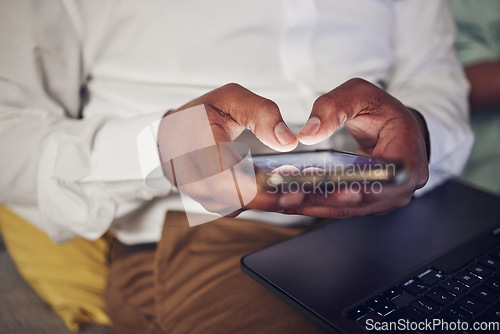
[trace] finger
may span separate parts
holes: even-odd
[[[301,143],[308,145],[316,144],[328,138],[341,124],[354,118],[361,113],[370,112],[377,108],[381,101],[381,97],[384,92],[377,87],[366,81],[361,79],[351,79],[328,93],[318,98],[315,102],[309,118],[302,130],[298,133],[298,138]]]
[[[374,183],[358,184],[354,184],[338,189],[333,189],[329,192],[315,196],[310,196],[303,204],[311,206],[334,207],[342,206],[345,207],[354,207],[369,206],[373,205],[382,207],[386,210],[398,208],[406,206],[413,195],[414,189],[405,185],[390,185],[377,182],[375,187]]]
[[[371,213],[368,207],[356,208],[358,207],[340,206],[331,207],[323,206],[301,206],[299,207],[291,208],[283,210],[282,213],[287,214],[299,215],[303,215],[315,217],[337,219],[342,219],[365,215]]]
[[[263,189],[259,187],[256,196],[247,204],[242,208],[249,209],[253,209],[271,212],[279,210],[280,208],[279,199],[280,201],[281,194],[272,194]]]
[[[295,207],[301,205],[306,195],[302,192],[291,192],[287,193],[275,192],[269,192],[268,190],[258,186],[257,193],[253,199],[249,203],[244,206],[245,209],[254,209],[271,212],[275,212],[280,211],[285,208]],[[240,191],[243,190],[239,182],[238,185],[240,187]]]
[[[324,218],[341,219],[368,215],[373,214],[380,214],[404,207],[411,201],[411,195],[406,197],[402,197],[396,200],[390,198],[382,201],[369,204],[360,203],[355,206],[351,206],[347,205],[343,206],[328,206],[318,205],[314,206],[308,205],[292,208],[286,209],[282,213],[289,214],[298,214]]]
[[[325,169],[318,167],[307,167],[302,170],[302,174],[309,175],[323,175],[326,173]]]
[[[278,106],[272,101],[256,94],[241,86],[233,83],[234,84],[228,84],[208,93],[184,106],[181,108],[186,108],[194,105],[201,104],[207,105],[215,111],[218,115],[215,121],[217,125],[230,135],[231,139],[234,139],[246,128],[250,129],[256,136],[260,140],[265,144],[275,150],[280,151],[289,151],[296,147],[298,143],[297,137],[293,134],[283,120]]]
[[[300,206],[305,198],[305,194],[301,192],[292,192],[290,193],[282,194],[279,199],[278,206],[272,211],[277,211],[283,209]]]
[[[335,190],[327,189],[322,193],[314,194],[309,194],[305,200],[303,205],[316,206],[336,207],[347,206],[356,206],[363,201],[363,194],[359,191],[351,191],[347,188],[343,188]]]
[[[285,175],[298,174],[300,173],[300,169],[295,166],[291,165],[283,165],[281,166],[276,168],[269,173],[272,174],[276,174]]]

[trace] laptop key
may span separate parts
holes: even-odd
[[[490,256],[487,255],[480,258],[478,262],[494,270],[500,269],[500,260],[494,258]]]
[[[391,322],[396,322],[400,319],[404,319],[409,321],[412,322],[419,322],[425,319],[425,315],[422,313],[409,306],[405,306],[403,307],[398,309],[390,314],[385,318],[384,317],[384,321]]]
[[[426,297],[419,297],[419,298],[411,302],[410,305],[411,306],[426,315],[429,315],[437,311],[440,307],[440,305],[434,301]]]
[[[480,264],[476,263],[467,267],[467,270],[484,279],[484,278],[489,276],[492,274],[492,270]]]
[[[386,298],[381,296],[377,296],[365,304],[367,306],[371,309],[374,310],[378,308],[379,306],[384,304],[387,300]]]
[[[347,317],[354,321],[357,321],[367,315],[370,311],[370,310],[367,306],[363,305],[361,305],[350,311],[346,314]]]
[[[468,287],[462,283],[453,278],[450,278],[441,284],[440,286],[450,292],[456,296],[460,295],[463,293],[467,291]]]
[[[455,320],[456,321],[458,320],[463,321],[467,321],[471,319],[473,315],[471,312],[458,305],[454,304],[449,306],[442,311],[442,315],[443,314]]]
[[[415,299],[415,296],[406,292],[404,292],[390,301],[398,307],[400,307],[405,306]]]
[[[500,321],[500,306],[499,304],[495,304],[487,309],[484,314],[489,317],[491,318],[495,321]]]
[[[410,293],[416,295],[418,295],[428,289],[427,285],[415,279],[412,278],[401,284],[402,289],[403,288]]]
[[[432,269],[429,269],[417,275],[417,278],[424,283],[428,285],[433,285],[438,282],[444,278],[444,274],[436,270]]]
[[[454,295],[447,291],[439,287],[435,288],[434,288],[425,294],[425,296],[442,305],[446,304],[454,298]]]
[[[482,285],[487,288],[488,288],[497,293],[500,293],[500,278],[494,277],[493,277],[489,279]]]
[[[390,302],[387,302],[382,305],[381,305],[375,310],[379,315],[384,316],[388,315],[390,313],[396,309],[396,305]]]
[[[454,275],[453,277],[460,281],[468,286],[472,286],[480,282],[480,279],[477,277],[471,274],[469,271],[464,270]]]
[[[459,247],[444,255],[430,264],[438,270],[447,274],[451,274],[460,269],[463,265],[472,261],[477,257],[490,250],[496,245],[498,245],[498,239],[492,236],[488,236],[475,240],[472,242]],[[500,252],[497,253],[500,257]]]
[[[473,314],[477,314],[478,313],[486,307],[486,304],[476,297],[471,295],[467,295],[457,300],[457,304],[467,309],[473,313]]]
[[[470,294],[478,298],[488,304],[492,303],[493,302],[497,299],[499,295],[496,293],[482,286],[479,286],[471,291]]]
[[[395,286],[384,293],[381,295],[389,300],[391,300],[395,298],[400,295],[404,291],[398,286]]]

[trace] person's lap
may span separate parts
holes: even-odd
[[[168,333],[323,333],[321,329],[309,320],[241,272],[239,260],[243,255],[300,233],[305,228],[288,228],[248,221],[222,218],[217,221],[190,228],[184,213],[170,211],[166,218],[162,238],[156,250],[145,250],[112,260],[106,297],[110,315],[117,333],[135,333],[139,332]]]

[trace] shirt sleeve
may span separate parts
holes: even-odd
[[[427,185],[416,193],[421,193],[429,190],[453,176],[459,175],[464,167],[473,143],[473,135],[470,128],[467,102],[468,84],[460,64],[454,53],[455,26],[445,1],[397,0],[393,2],[395,7],[394,26],[394,38],[393,42],[395,55],[393,72],[388,87],[389,92],[407,106],[419,111],[424,117],[429,131],[430,141],[430,176]]]
[[[23,1],[1,2],[0,9],[0,47],[2,54],[0,70],[0,201],[12,206],[21,205],[38,206],[40,222],[33,222],[45,231],[55,242],[63,242],[77,236],[96,239],[106,232],[115,218],[134,210],[153,197],[167,194],[170,189],[153,190],[145,186],[139,163],[137,148],[137,136],[144,127],[163,116],[165,110],[134,116],[120,117],[110,112],[95,113],[88,117],[78,117],[81,102],[80,93],[83,75],[79,43],[70,19],[61,2],[42,3]]]

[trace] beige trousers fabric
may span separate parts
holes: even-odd
[[[194,227],[189,227],[185,214],[180,212],[169,212],[166,217],[162,238],[156,249],[143,250],[112,259],[106,298],[110,315],[116,333],[166,333],[170,334],[203,333],[324,333],[319,327],[243,273],[240,268],[240,258],[244,255],[302,232],[305,228],[287,228],[251,221],[222,218],[216,221]]]

